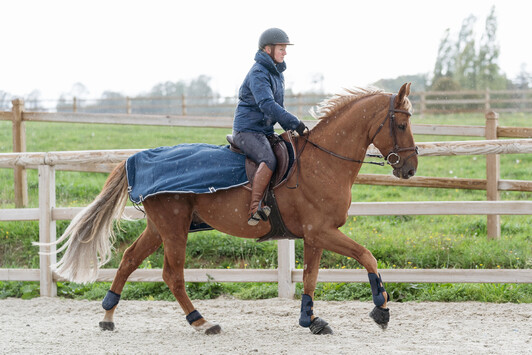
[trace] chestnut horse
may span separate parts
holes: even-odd
[[[377,262],[370,251],[338,230],[346,222],[351,201],[351,190],[369,146],[372,142],[389,162],[396,177],[407,179],[415,174],[417,167],[417,153],[409,121],[411,104],[407,97],[410,92],[410,83],[406,83],[395,96],[378,90],[361,89],[351,90],[344,94],[335,96],[321,104],[319,122],[308,134],[297,139],[298,172],[290,176],[287,183],[276,189],[278,206],[288,230],[304,239],[304,263],[303,280],[304,286],[299,323],[315,334],[331,334],[332,330],[323,319],[313,316],[313,300],[323,248],[355,259],[367,270],[375,306],[369,315],[385,330],[389,320],[387,304],[389,299],[377,269]],[[194,329],[210,334],[220,333],[221,328],[203,318],[193,305],[186,292],[184,272],[186,242],[193,216],[198,217],[216,230],[235,236],[254,239],[264,236],[270,229],[270,223],[261,221],[256,227],[247,224],[250,195],[249,187],[241,186],[226,190],[203,194],[157,194],[146,199],[143,203],[147,219],[147,227],[135,242],[125,251],[114,281],[103,302],[105,316],[99,327],[109,330],[114,330],[113,316],[126,280],[143,260],[164,244],[163,278],[184,311],[187,320]],[[110,174],[102,191],[94,201],[75,217],[63,235],[57,242],[67,241],[58,251],[67,249],[57,268],[57,273],[72,281],[83,282],[93,281],[97,275],[99,266],[108,261],[112,248],[113,220],[121,218],[129,191],[124,161]]]

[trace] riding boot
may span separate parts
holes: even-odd
[[[265,162],[261,162],[256,172],[252,182],[251,200],[250,204],[248,224],[253,226],[258,224],[261,219],[266,221],[271,211],[270,207],[266,206],[262,207],[261,205],[261,201],[273,175],[273,171],[269,169]]]

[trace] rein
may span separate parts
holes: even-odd
[[[354,162],[362,164],[364,163],[377,165],[382,166],[384,166],[385,162],[372,162],[374,161],[367,162],[343,156],[335,153],[311,141],[306,137],[304,137],[307,142],[319,149],[337,158],[351,162]],[[366,156],[382,158],[382,156],[378,155],[369,154]],[[309,136],[310,136],[310,131],[309,133],[308,137]]]
[[[404,161],[405,162],[413,156],[418,155],[418,146],[412,147],[402,148],[397,145],[396,133],[394,123],[395,117],[395,113],[404,113],[411,117],[412,113],[410,111],[395,109],[394,104],[396,94],[393,94],[390,99],[390,106],[387,114],[370,141],[372,142],[384,126],[387,120],[390,119],[390,135],[393,139],[393,147],[392,151],[388,153],[385,159],[388,164],[394,166],[400,162],[400,157],[397,153],[411,150],[415,152],[408,156]],[[343,160],[362,164],[364,163],[385,166],[384,162],[363,161],[343,156],[333,152],[309,140],[310,134],[310,130],[308,136],[302,136],[306,141],[315,147],[335,157]],[[370,157],[385,158],[380,155],[366,154]]]

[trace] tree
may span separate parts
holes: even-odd
[[[444,76],[433,81],[431,88],[432,91],[457,91],[461,90],[460,84],[455,80],[452,77]]]
[[[157,84],[150,90],[149,96],[156,97],[164,97],[175,96],[175,97],[183,95],[185,91],[186,84],[182,81],[174,82],[168,81],[166,82]]]
[[[455,61],[456,54],[455,48],[453,43],[450,39],[450,29],[446,29],[444,36],[441,41],[438,50],[438,52],[434,70],[433,73],[433,80],[436,81],[442,77],[452,77],[454,73],[455,65],[454,61]]]
[[[506,89],[508,81],[497,63],[500,51],[496,38],[497,24],[494,6],[491,11],[486,19],[485,30],[481,38],[480,44],[477,49],[474,30],[476,19],[474,15],[468,16],[463,22],[457,39],[454,43],[450,38],[450,29],[446,30],[439,46],[437,58],[434,68],[431,89],[436,90],[446,89],[455,91],[457,88],[474,90],[495,89]]]
[[[0,91],[0,110],[4,110],[6,111],[11,110],[11,102],[12,98],[10,94],[1,90]]]
[[[428,74],[418,74],[414,75],[405,75],[399,76],[394,79],[382,79],[372,84],[372,85],[387,91],[392,92],[396,92],[403,84],[407,82],[412,82],[412,91],[425,91],[427,86],[428,78]]]
[[[196,78],[188,82],[182,80],[175,82],[169,81],[155,85],[149,93],[149,97],[153,98],[149,104],[153,109],[148,112],[153,113],[170,113],[181,114],[183,103],[180,99],[185,95],[185,102],[184,106],[189,105],[210,105],[220,96],[211,88],[209,83],[211,78],[205,75],[201,75]],[[160,100],[161,97],[166,98],[173,98],[176,100]],[[189,109],[186,113],[193,114]],[[149,113],[144,111],[142,113]]]
[[[75,104],[79,107],[81,106],[81,102],[78,100],[86,99],[89,93],[89,91],[85,85],[79,82],[73,84],[73,85],[68,93],[63,93],[58,100],[56,107],[57,112],[71,112],[73,108],[73,102],[74,98],[79,101]]]
[[[526,90],[532,88],[532,73],[527,72],[526,69],[526,64],[522,62],[520,72],[514,81],[514,83],[515,87],[522,90]],[[0,93],[0,103],[1,101],[1,91]]]
[[[219,96],[220,95],[215,94],[211,87],[209,83],[211,79],[210,77],[204,75],[200,75],[195,79],[191,80],[186,89],[187,103],[194,105],[212,105]]]
[[[210,86],[210,82],[211,78],[205,75],[200,75],[195,79],[191,80],[187,87],[185,91],[186,91],[187,96],[200,97],[207,98],[211,98],[215,96],[214,92]]]
[[[118,92],[110,91],[104,91],[101,96],[101,97],[96,103],[93,108],[87,108],[86,112],[96,112],[117,113],[124,113],[126,104],[126,97],[122,94]]]
[[[477,66],[478,70],[477,77],[477,87],[480,88],[503,89],[506,87],[506,77],[500,73],[500,69],[497,60],[499,56],[500,50],[499,46],[496,40],[497,23],[495,15],[495,7],[492,7],[489,15],[486,20],[485,27],[485,31],[482,37],[477,60]]]
[[[37,111],[44,111],[44,109],[41,104],[41,92],[38,90],[33,90],[31,93],[26,96],[25,101],[25,108],[26,110]]]
[[[459,83],[462,88],[471,89],[476,89],[476,63],[477,61],[475,48],[474,27],[477,18],[473,15],[471,15],[463,21],[456,45],[455,67],[453,77]]]

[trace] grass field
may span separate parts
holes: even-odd
[[[371,250],[379,261],[380,268],[530,268],[532,264],[532,225],[530,216],[502,216],[502,238],[491,242],[486,239],[486,216],[382,216],[378,217],[352,217],[342,228],[343,232]],[[105,149],[148,148],[194,142],[225,144],[225,135],[231,131],[224,129],[44,123],[27,122],[27,151],[51,151]],[[275,268],[277,261],[276,242],[260,243],[236,238],[214,231],[190,234],[188,243],[187,268]],[[531,285],[401,284],[388,284],[388,288],[395,300],[474,300],[504,302],[532,302],[532,289]],[[486,200],[486,191],[358,185],[352,187],[353,201],[435,201]],[[38,239],[38,222],[0,222],[0,268],[38,268],[38,253],[30,243]],[[85,206],[100,192],[107,175],[99,173],[82,173],[58,171],[56,176],[57,206]],[[481,156],[462,156],[458,157],[420,157],[417,175],[454,178],[485,178],[485,158]],[[223,284],[215,283],[195,284],[187,284],[189,294],[195,298],[210,298],[224,293],[243,298],[276,297],[276,284]],[[323,299],[370,299],[369,287],[363,284],[325,284],[318,284],[317,297]],[[501,179],[531,180],[532,156],[523,154],[501,155]],[[124,298],[159,299],[173,299],[167,288],[163,283],[129,283],[124,292]],[[123,250],[137,237],[145,226],[144,221],[124,223],[116,244],[118,252],[107,267],[117,267]],[[109,285],[102,283],[86,286],[60,282],[59,293],[69,297],[101,298]],[[414,123],[432,123],[462,125],[484,125],[483,115],[428,116],[421,120],[414,118]],[[0,298],[8,296],[31,297],[38,294],[38,283],[0,282]],[[0,208],[14,208],[13,173],[11,169],[0,169]],[[333,253],[325,252],[321,264],[323,268],[360,268],[356,261]],[[0,152],[12,152],[11,122],[0,122]],[[531,116],[515,114],[502,116],[500,126],[532,126]],[[29,207],[38,207],[37,171],[28,170]],[[162,266],[162,248],[143,262],[143,268],[158,268]],[[520,192],[501,192],[501,200],[531,200],[532,193]],[[469,137],[417,136],[415,141],[469,140]],[[365,165],[360,173],[391,174],[391,169]],[[302,242],[296,241],[296,266],[302,264]],[[66,226],[67,222],[59,222],[58,229],[59,236]]]

